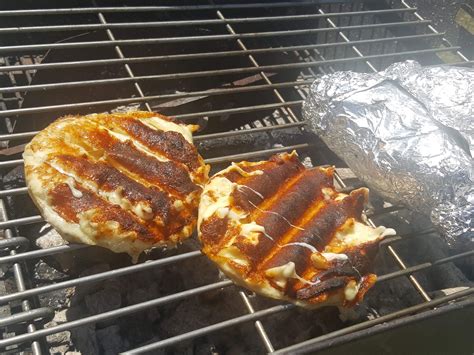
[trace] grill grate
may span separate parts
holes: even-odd
[[[318,142],[307,140],[300,112],[306,89],[316,74],[342,70],[377,71],[398,60],[414,58],[426,65],[439,64],[448,53],[454,64],[471,65],[471,61],[452,45],[412,8],[403,1],[382,2],[312,1],[258,3],[140,6],[89,7],[1,10],[0,15],[5,24],[0,30],[4,46],[0,48],[0,101],[5,122],[0,140],[18,149],[0,161],[0,168],[5,172],[24,164],[19,155],[22,145],[55,117],[72,112],[86,113],[113,109],[120,105],[138,105],[143,109],[159,111],[178,118],[208,125],[194,140],[213,170],[230,161],[265,157],[271,154],[296,149],[316,164],[342,164]],[[472,250],[428,262],[418,261],[411,267],[397,250],[397,243],[409,243],[412,238],[428,238],[432,230],[413,230],[408,234],[386,239],[380,249],[392,257],[400,269],[378,277],[378,284],[406,276],[420,297],[420,303],[295,344],[285,344],[277,349],[263,319],[282,312],[296,312],[294,305],[280,304],[260,309],[255,306],[255,298],[235,287],[231,281],[223,280],[46,328],[42,327],[42,320],[51,318],[55,310],[38,305],[38,296],[54,291],[98,282],[155,269],[202,257],[200,251],[176,252],[171,256],[40,286],[31,285],[31,261],[92,247],[72,244],[40,249],[31,248],[29,239],[21,236],[29,225],[43,223],[40,215],[25,216],[10,208],[12,200],[26,196],[26,186],[16,186],[0,190],[1,228],[4,234],[0,246],[5,252],[0,260],[13,274],[16,290],[0,295],[0,304],[20,303],[21,311],[0,319],[0,326],[25,325],[0,342],[0,346],[14,352],[29,346],[35,355],[45,350],[45,336],[90,324],[102,322],[225,288],[234,288],[243,302],[242,315],[133,349],[130,353],[150,351],[172,346],[253,320],[264,351],[279,353],[318,350],[381,331],[375,325],[388,322],[385,329],[414,321],[472,303],[473,288],[432,299],[414,273],[474,255]],[[220,140],[264,134],[272,144],[261,147],[257,144],[215,151],[207,147]],[[277,133],[297,132],[297,141],[282,144]],[[399,207],[391,206],[372,212],[372,218],[398,211]],[[351,188],[340,175],[335,176],[340,189]],[[438,308],[449,301],[458,302]]]

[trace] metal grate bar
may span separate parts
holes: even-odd
[[[131,99],[107,100],[79,104],[47,106],[38,107],[34,108],[18,109],[6,111],[0,111],[0,117],[8,117],[15,113],[33,113],[49,111],[61,108],[66,108],[70,107],[72,108],[96,106],[100,104],[102,105],[109,104],[113,101],[117,104],[134,103],[144,101],[139,98],[133,98]],[[224,109],[220,110],[199,112],[187,114],[174,115],[173,117],[184,120],[186,119],[197,118],[204,116],[208,116],[210,117],[223,115],[264,110],[286,106],[280,103],[276,103],[274,104],[258,105],[242,107],[230,109]],[[301,100],[296,101],[287,102],[287,105],[298,106],[302,104]],[[0,162],[0,168],[2,165]],[[146,99],[150,97],[145,97]]]
[[[259,68],[250,67],[246,68],[226,69],[214,72],[208,71],[187,73],[165,74],[161,78],[172,79],[198,77],[203,77],[211,74],[216,75],[220,75],[238,73],[258,72],[259,70],[286,69],[306,68],[335,63],[339,63],[363,61],[376,58],[392,58],[396,57],[439,52],[448,50],[452,50],[459,47],[454,47],[450,48],[443,48],[401,52],[395,53],[376,55],[368,55],[364,57],[343,58],[330,60],[287,64],[262,66]],[[6,117],[14,115],[53,111],[60,109],[75,109],[83,107],[88,107],[106,105],[116,105],[141,102],[163,97],[161,94],[154,96],[146,96],[142,98],[128,98],[120,99],[85,102],[70,104],[65,104],[46,106],[40,106],[31,108],[15,109],[4,111],[0,111],[0,117]],[[183,115],[176,115],[175,118],[182,118]]]
[[[289,146],[276,148],[271,148],[257,151],[238,154],[224,156],[213,158],[206,159],[204,160],[206,164],[215,164],[227,162],[232,161],[232,159],[249,159],[277,153],[282,152],[301,149],[305,149],[310,146],[307,144],[298,144]],[[12,167],[24,164],[24,159],[15,159],[17,160],[12,160],[0,162],[0,168]],[[25,221],[25,223],[20,223],[23,224],[36,223],[36,220],[30,220],[31,217],[26,217],[18,219],[14,220],[11,220],[7,222],[0,222],[0,229],[8,227],[5,226],[11,226],[12,221]],[[277,104],[279,105],[274,107],[279,107],[286,106],[283,104]],[[291,105],[291,102],[286,103]]]
[[[233,285],[232,281],[226,280],[184,291],[129,306],[91,316],[68,322],[49,328],[44,328],[29,334],[24,334],[9,338],[0,340],[0,348],[29,341],[60,332],[65,331],[85,325],[121,317],[151,308],[189,297],[195,296],[205,292],[231,286]]]
[[[259,127],[242,130],[227,131],[208,134],[204,134],[193,136],[194,142],[197,142],[206,140],[215,139],[234,136],[245,134],[252,134],[262,132],[267,132],[286,129],[291,128],[300,127],[306,125],[306,122],[293,122],[295,123],[279,124],[281,125]],[[30,138],[36,135],[40,131],[32,131],[30,132],[21,133],[15,134],[11,134],[11,138],[9,134],[4,135],[0,135],[0,140],[11,140]],[[0,190],[0,197],[11,195],[17,195],[26,193],[28,191],[24,188],[16,188],[14,189],[4,190]]]
[[[311,1],[286,2],[274,3],[265,2],[261,3],[235,4],[194,5],[162,6],[143,6],[109,7],[94,7],[72,8],[44,9],[14,10],[6,10],[0,11],[0,16],[22,16],[45,15],[75,14],[94,13],[100,12],[105,13],[145,12],[193,11],[200,10],[234,9],[272,8],[291,7],[304,7],[333,2],[332,0],[322,0],[316,1]]]
[[[105,59],[78,61],[33,64],[11,65],[0,66],[0,72],[16,71],[23,70],[40,70],[64,68],[71,68],[101,65],[109,65],[129,63],[129,64],[162,61],[170,61],[199,59],[216,58],[232,56],[241,56],[251,54],[257,54],[292,51],[321,48],[338,47],[344,47],[349,45],[372,44],[382,43],[396,41],[396,42],[403,41],[436,38],[443,36],[443,33],[433,33],[429,34],[425,34],[378,38],[345,42],[325,43],[304,45],[263,48],[255,48],[249,49],[245,52],[240,50],[182,54],[176,54],[160,56],[134,57],[119,59]]]
[[[242,316],[218,323],[167,339],[125,352],[123,354],[133,354],[151,351],[175,345],[183,341],[193,339],[225,328],[268,316],[295,308],[297,306],[291,305],[281,305],[273,307],[247,315]],[[457,292],[453,294],[439,298],[435,300],[406,308],[403,310],[389,314],[385,316],[351,326],[299,344],[292,347],[281,349],[274,353],[294,353],[293,351],[299,349],[310,342],[315,343],[317,339],[326,338],[333,338],[342,334],[348,334],[354,331],[392,320],[396,319],[402,316],[414,313],[434,307],[460,297],[470,295],[474,293],[474,287],[469,288],[469,289]]]
[[[122,268],[86,276],[74,279],[25,290],[7,295],[0,296],[0,304],[4,304],[16,300],[26,298],[60,289],[87,284],[125,275],[132,273],[146,270],[151,268],[164,266],[173,263],[197,257],[202,255],[200,251],[193,251],[187,253],[137,264]]]
[[[445,296],[413,306],[404,309],[384,316],[367,321],[341,329],[307,341],[299,343],[295,345],[278,350],[273,354],[286,354],[297,353],[305,348],[309,349],[313,349],[316,344],[348,334],[381,324],[428,309],[438,306],[450,301],[474,294],[474,287],[470,287],[470,288]],[[473,303],[473,299],[470,299],[469,303]]]
[[[55,43],[7,46],[0,47],[0,53],[5,53],[21,51],[30,51],[55,49],[95,47],[101,47],[121,45],[132,45],[155,44],[210,41],[221,40],[231,40],[249,38],[260,38],[311,34],[349,30],[368,29],[394,27],[404,27],[431,23],[430,19],[421,21],[398,22],[378,24],[374,24],[351,26],[344,26],[336,28],[325,28],[294,30],[248,33],[217,35],[195,36],[172,37],[164,38],[152,38],[106,41],[73,42],[71,43]]]
[[[0,257],[0,264],[3,264],[15,262],[28,260],[36,258],[41,258],[41,257],[54,255],[60,253],[76,250],[82,249],[90,247],[89,245],[81,244],[69,244],[61,246],[52,247],[45,249],[39,249],[26,252],[19,253],[12,255]]]
[[[0,88],[0,93],[13,92],[43,91],[48,89],[69,88],[84,86],[123,83],[155,79],[160,79],[162,75],[158,75],[154,76],[137,76],[126,78],[107,79],[72,82],[58,83],[39,85],[33,85],[19,86]],[[216,89],[174,94],[167,94],[152,96],[155,99],[168,99],[175,98],[192,97],[206,95],[206,96],[221,95],[252,91],[264,90],[276,87],[277,88],[289,87],[312,84],[312,80],[298,81],[288,82],[269,85],[256,85],[224,89]]]
[[[129,314],[177,300],[212,290],[233,285],[233,283],[229,280],[203,286],[164,297],[96,315],[69,322],[50,328],[38,330],[33,333],[20,335],[0,341],[0,348],[6,346],[31,340],[84,325],[111,319]],[[78,279],[61,282],[59,287],[54,284],[42,287],[41,293],[47,292],[58,289],[91,282],[97,282],[106,278],[120,276],[134,272],[141,271],[150,267],[167,264],[193,257],[201,255],[199,251],[195,251],[163,259],[160,259],[120,269],[83,277]],[[432,263],[426,263],[416,266],[416,271],[419,271],[464,257],[472,255],[474,251],[468,253],[464,253],[447,258],[442,259]],[[388,277],[380,276],[377,282],[382,282],[397,277],[403,276],[407,273],[404,271],[399,271],[386,275]],[[427,302],[414,307],[424,306],[420,309],[430,308],[432,304],[437,305],[446,301],[439,301],[445,297],[430,302],[440,302],[435,304]],[[36,289],[27,290],[22,293],[23,297],[38,294]],[[246,320],[260,319],[266,310],[253,313],[253,317]],[[283,309],[289,309],[295,307],[292,305],[282,305]],[[1,298],[1,303],[11,301],[11,299]],[[14,296],[13,299],[17,299],[19,293],[6,296],[9,297]],[[468,291],[472,293],[474,288],[470,288]],[[365,324],[372,321],[367,321],[359,324]],[[75,280],[76,284],[69,284]],[[464,295],[463,290],[459,295]],[[146,264],[157,263],[152,265]],[[458,294],[448,296],[451,297]],[[232,321],[239,318],[234,318]],[[378,320],[383,317],[375,319]]]
[[[41,249],[29,251],[24,251],[15,255],[12,255],[0,257],[0,264],[29,260],[45,256],[49,256],[64,252],[93,247],[88,245],[82,244],[68,244],[66,245],[58,246],[45,249]],[[381,246],[401,241],[406,241],[412,238],[423,237],[435,232],[433,229],[428,229],[424,230],[420,230],[415,233],[410,233],[400,236],[385,239],[381,242]],[[402,273],[402,271],[397,271],[394,275],[397,273]],[[379,279],[380,282],[380,276]]]
[[[66,109],[90,108],[103,105],[117,105],[131,103],[144,103],[150,111],[149,101],[175,98],[223,95],[262,90],[273,90],[279,102],[275,103],[177,115],[176,117],[187,120],[204,116],[216,116],[273,109],[277,109],[284,113],[283,119],[287,121],[288,117],[299,120],[290,108],[301,105],[302,100],[286,102],[278,89],[294,87],[296,92],[300,93],[309,80],[273,84],[264,72],[288,69],[309,69],[317,67],[322,73],[327,66],[332,71],[331,65],[363,62],[374,71],[371,59],[395,58],[447,51],[459,53],[459,47],[453,46],[443,39],[445,47],[364,56],[359,49],[359,45],[391,44],[396,42],[440,38],[443,34],[439,33],[402,0],[404,7],[399,9],[329,13],[323,12],[292,16],[270,16],[226,19],[218,9],[228,9],[309,6],[328,1],[213,5],[86,8],[0,11],[0,16],[47,15],[89,13],[97,14],[101,24],[81,24],[75,29],[66,25],[54,26],[30,26],[19,28],[0,28],[0,33],[24,34],[34,32],[81,30],[107,30],[108,41],[39,44],[0,47],[0,52],[61,48],[86,48],[114,46],[118,58],[12,66],[8,65],[0,67],[0,72],[21,72],[25,75],[30,75],[29,70],[83,67],[116,64],[124,65],[129,77],[108,79],[52,83],[42,85],[0,87],[0,93],[15,93],[20,99],[20,93],[39,90],[62,89],[113,84],[133,83],[140,97],[15,109],[0,112],[0,117]],[[112,311],[87,317],[46,329],[35,330],[33,323],[27,328],[30,333],[18,335],[8,339],[0,340],[0,347],[33,341],[33,352],[38,344],[35,340],[56,333],[89,324],[112,319],[210,291],[234,285],[227,280],[206,285]],[[145,96],[139,83],[152,80],[187,79],[218,75],[228,75],[242,73],[259,73],[267,84],[232,88],[223,88],[174,94]],[[248,314],[141,347],[130,352],[146,351],[177,344],[184,340],[193,338],[249,321],[255,322],[256,329],[268,353],[275,350],[261,322],[262,317],[295,308],[293,305],[282,305],[259,311],[255,311],[247,295],[238,291]],[[128,64],[136,63],[199,59],[210,59],[247,55],[254,67],[140,76],[135,76]],[[84,277],[30,289],[19,287],[17,292],[0,298],[0,303],[23,299],[63,288],[67,285],[87,284],[177,262],[201,255],[199,251],[195,251]],[[125,57],[120,46],[168,43],[195,42],[230,39],[237,41],[241,50],[206,53],[193,53],[146,57]],[[117,40],[111,31],[115,28],[167,27],[197,25],[226,25],[229,34],[223,35]],[[218,19],[182,21],[108,23],[103,14],[110,13],[153,11],[179,11],[184,10],[217,10]],[[241,39],[280,37],[305,34],[325,35],[325,41],[332,34],[344,38],[342,42],[268,48],[248,49]],[[408,276],[416,288],[417,281],[411,274],[438,265],[474,255],[474,250],[449,257],[408,267],[394,250],[391,244],[405,239],[398,236],[384,241],[384,245],[402,269],[379,277],[378,282]],[[236,33],[230,24],[282,22],[281,30],[292,19],[297,20],[323,19],[331,25],[327,28],[303,29],[282,31],[247,33]],[[473,293],[472,289],[415,306],[374,320],[343,329],[341,334],[355,334],[366,328],[442,304]],[[427,25],[432,33],[395,37],[375,38],[375,30],[371,39],[350,41],[343,31],[393,28],[421,25]],[[253,55],[260,54],[311,50],[317,54],[318,60],[278,65],[260,66]],[[275,130],[304,126],[304,122],[279,124],[270,117],[270,126],[256,127],[250,123],[250,129],[205,134],[195,137],[195,141],[201,141],[261,132],[269,133]],[[78,249],[90,247],[85,245],[65,245],[60,247],[23,252],[13,250],[10,255],[0,258],[0,264],[15,263]],[[218,164],[236,160],[249,159],[292,149],[307,149],[311,145],[299,144],[207,159],[207,163]],[[399,22],[353,25],[352,19],[358,14],[362,17],[389,13],[394,14],[414,14],[418,20]],[[276,352],[295,347],[299,350],[308,345],[325,348],[340,333],[334,332]],[[44,311],[47,317],[50,311],[39,309],[31,310],[24,311],[4,319],[4,322],[35,321],[35,315]],[[0,222],[0,229],[10,228],[25,224],[42,222],[40,215]],[[333,49],[335,58],[337,49],[350,49],[355,53],[356,57],[331,59],[325,59],[318,49]],[[26,132],[0,136],[0,140],[11,140],[29,138],[38,132]],[[0,191],[0,198],[10,196],[26,194],[26,186]],[[331,18],[349,16],[349,26],[337,27]],[[21,159],[0,162],[0,169],[23,164]],[[376,213],[385,213],[399,208],[395,206]],[[347,186],[337,174],[336,181],[342,186]],[[418,231],[414,237],[423,236],[426,231]],[[420,293],[425,292],[418,283]],[[24,237],[17,237],[19,244]]]
[[[262,342],[268,352],[274,351],[274,348],[265,329],[260,321],[256,321],[255,326]],[[243,292],[239,292],[242,298],[250,315],[255,313],[250,301]],[[266,83],[268,85],[272,86],[273,84],[269,79],[267,75],[263,71],[259,71],[259,75]],[[247,48],[244,44],[240,38],[236,40],[238,46],[243,52],[247,52]],[[247,56],[251,63],[254,67],[258,68],[260,67],[258,63],[253,56],[250,54]],[[231,25],[228,22],[225,27],[229,33],[234,35],[237,34]],[[280,102],[285,103],[278,90],[274,87],[273,92]],[[219,19],[226,21],[226,19],[222,13],[219,9],[216,13]],[[296,117],[294,121],[298,121]]]
[[[399,9],[389,9],[365,11],[345,12],[323,14],[310,14],[286,16],[251,17],[243,18],[227,18],[226,20],[218,19],[205,19],[195,20],[173,21],[126,22],[118,23],[84,24],[44,26],[32,26],[20,27],[0,28],[0,34],[21,33],[49,32],[56,31],[100,30],[118,28],[142,28],[165,27],[178,27],[182,26],[207,25],[238,24],[281,21],[292,21],[315,19],[329,17],[354,16],[377,14],[376,15],[399,13],[416,12],[417,8],[401,8]]]
[[[274,350],[273,344],[271,342],[265,329],[264,328],[262,323],[258,320],[255,322],[255,326],[259,335],[262,340],[267,351],[268,352],[273,352]],[[256,312],[255,311],[248,297],[243,291],[239,291],[239,295],[240,295],[246,307],[249,314],[253,314]]]

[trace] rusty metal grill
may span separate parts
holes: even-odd
[[[0,69],[1,141],[8,152],[2,155],[0,169],[5,173],[22,165],[21,146],[55,118],[68,113],[86,113],[110,110],[122,105],[134,105],[146,110],[154,110],[188,121],[199,122],[206,127],[195,138],[196,144],[213,169],[235,160],[263,158],[277,152],[296,150],[316,164],[335,164],[339,168],[342,163],[326,151],[322,143],[307,134],[299,111],[308,86],[317,74],[340,70],[377,71],[396,61],[413,58],[425,65],[444,63],[472,66],[472,61],[462,54],[461,48],[452,45],[409,5],[403,1],[313,1],[254,3],[192,2],[188,5],[162,2],[158,5],[93,3],[88,7],[59,8],[66,3],[46,1],[44,8],[23,9],[13,2],[0,10],[1,26]],[[42,321],[52,318],[54,309],[38,306],[38,296],[54,291],[175,265],[190,259],[203,258],[198,250],[182,252],[178,249],[170,255],[107,271],[42,285],[34,285],[30,282],[32,261],[91,247],[71,244],[43,249],[34,248],[23,228],[30,225],[44,223],[40,215],[24,215],[10,208],[17,197],[26,201],[26,186],[15,186],[0,190],[0,228],[3,232],[1,266],[13,275],[15,291],[0,291],[0,303],[7,306],[16,303],[15,311],[0,319],[0,327],[16,329],[0,341],[0,346],[13,353],[30,348],[35,355],[46,351],[45,336],[86,325],[110,320],[225,288],[234,288],[242,302],[242,315],[131,349],[127,353],[138,353],[167,348],[228,328],[232,329],[253,321],[264,352],[289,353],[320,350],[394,327],[472,304],[474,288],[470,287],[449,295],[433,298],[416,277],[415,273],[474,255],[472,250],[434,260],[420,260],[408,263],[397,250],[400,243],[411,243],[412,238],[427,238],[432,229],[413,230],[408,234],[386,239],[379,249],[392,257],[399,269],[380,276],[377,283],[383,284],[405,276],[419,294],[419,302],[397,311],[335,330],[296,344],[290,343],[277,346],[265,324],[277,313],[297,311],[293,305],[277,303],[267,308],[255,307],[255,297],[224,279],[138,303],[45,328]],[[206,148],[215,141],[263,134],[270,139],[271,145],[250,144],[217,151]],[[399,211],[402,207],[390,206],[372,211],[374,217]],[[280,135],[286,132],[298,132],[298,140],[280,142]],[[339,189],[348,189],[354,186],[337,174]],[[386,327],[374,327],[384,322]]]

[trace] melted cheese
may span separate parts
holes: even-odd
[[[266,234],[265,229],[263,226],[259,225],[253,221],[251,223],[243,224],[241,226],[241,230],[240,235],[244,236],[250,243],[254,244],[254,245],[258,243],[260,233]]]
[[[296,274],[295,267],[295,263],[291,261],[281,266],[271,268],[266,270],[265,273],[268,277],[272,278],[275,283],[280,287],[285,287],[287,282],[288,278],[300,278]]]
[[[359,290],[359,284],[354,280],[350,280],[352,281],[349,281],[344,289],[344,295],[346,300],[349,301],[353,301],[357,295]]]
[[[341,253],[337,253],[323,252],[321,255],[328,261],[330,262],[335,260],[338,261],[344,261],[348,260],[348,256],[345,254]]]
[[[294,246],[298,246],[303,247],[308,249],[313,253],[317,252],[317,249],[313,246],[307,243],[301,242],[292,242],[282,245],[278,245],[281,247]]]
[[[234,170],[236,171],[244,177],[248,177],[256,175],[262,175],[264,171],[260,170],[256,170],[251,172],[247,172],[244,170],[237,164],[233,162],[232,162],[230,167],[229,167],[228,171]]]
[[[108,133],[122,142],[131,141],[136,148],[143,153],[147,155],[155,158],[160,161],[165,162],[170,160],[166,157],[156,152],[152,151],[147,147],[142,144],[138,141],[125,134],[120,133],[107,129],[104,127],[100,126],[100,127],[105,129]]]
[[[72,177],[68,177],[66,180],[66,183],[70,189],[72,194],[75,198],[82,198],[83,195],[81,191],[75,188],[75,181]]]
[[[245,266],[247,266],[248,262],[246,256],[235,246],[227,246],[229,247],[222,248],[217,255],[228,259],[235,263]]]
[[[232,183],[231,181],[224,177],[217,176],[213,178],[210,182],[205,188],[201,197],[201,201],[199,207],[199,221],[205,220],[209,218],[217,211],[222,208],[229,208],[230,204],[230,196],[236,187],[236,184]]]
[[[141,201],[131,208],[136,215],[145,220],[149,220],[152,219],[153,215],[153,211],[151,207],[147,202]]]
[[[335,237],[339,240],[347,245],[354,246],[360,245],[368,242],[372,242],[376,240],[384,237],[388,235],[393,235],[397,233],[393,229],[380,226],[376,228],[371,227],[355,220],[352,218],[347,220],[341,228],[336,232]]]
[[[248,190],[252,192],[258,196],[259,196],[263,201],[264,197],[262,194],[246,185],[237,185],[237,187],[241,193],[243,188],[245,189],[242,191]]]

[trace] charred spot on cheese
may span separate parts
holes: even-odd
[[[258,293],[274,298],[290,301],[298,305],[312,308],[328,305],[350,306],[360,301],[363,295],[373,283],[370,271],[378,242],[393,231],[384,227],[372,228],[364,223],[363,209],[368,197],[367,189],[359,189],[347,194],[336,192],[333,183],[334,168],[326,167],[307,169],[299,162],[294,154],[279,154],[266,161],[249,163],[245,162],[234,164],[213,176],[204,188],[200,204],[198,235],[203,246],[203,252],[212,260],[217,263],[226,274],[238,283]]]
[[[149,229],[138,222],[135,217],[115,205],[110,205],[92,193],[82,188],[78,188],[82,194],[81,198],[74,197],[69,187],[65,184],[59,184],[48,193],[51,197],[51,204],[53,208],[57,212],[68,221],[79,223],[81,213],[88,211],[94,211],[88,217],[89,221],[93,223],[97,223],[97,227],[103,227],[106,222],[112,221],[117,223],[117,231],[133,232],[136,233],[136,238],[147,240],[151,240],[156,238],[156,234],[152,233]]]
[[[96,141],[104,147],[109,158],[131,172],[140,176],[147,180],[157,184],[165,189],[171,189],[180,194],[187,194],[200,188],[193,183],[186,169],[172,161],[161,161],[139,151],[131,141],[121,142],[104,133],[100,133],[101,138]]]
[[[195,126],[185,125],[155,113],[136,111],[116,114],[93,114],[86,116],[68,116],[54,122],[34,138],[24,149],[25,173],[30,195],[47,222],[53,225],[64,238],[70,241],[103,246],[115,252],[125,252],[132,256],[134,263],[141,251],[159,246],[173,246],[191,235],[196,225],[200,191],[207,180],[208,168],[192,144],[192,132]]]
[[[116,169],[102,162],[93,163],[86,158],[67,155],[59,155],[57,158],[59,162],[64,164],[66,168],[70,168],[74,173],[87,181],[91,181],[95,183],[98,189],[112,192],[121,191],[119,198],[123,198],[135,204],[145,202],[151,207],[153,214],[158,215],[166,225],[170,217],[171,211],[171,199],[166,193],[152,186],[147,187],[135,181]]]
[[[184,164],[191,169],[198,168],[200,164],[199,163],[198,154],[196,148],[185,139],[182,134],[175,131],[165,131],[154,129],[139,121],[132,119],[126,119],[121,121],[122,126],[126,132],[146,146],[161,153],[168,158],[172,159]]]

